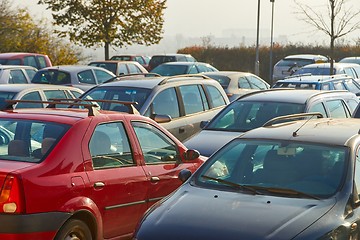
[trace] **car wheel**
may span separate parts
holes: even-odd
[[[89,227],[82,221],[75,219],[71,219],[64,224],[57,234],[55,238],[55,240],[91,240],[92,236]]]

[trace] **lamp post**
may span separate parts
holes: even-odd
[[[272,64],[273,60],[273,29],[274,23],[273,25],[274,19],[274,4],[275,0],[270,0],[271,4],[272,4],[272,8],[271,23],[271,32],[270,49],[270,59],[269,63],[270,71],[270,83],[272,86],[273,82],[273,62]]]
[[[260,0],[258,0],[258,4],[257,19],[257,30],[256,47],[256,51],[255,68],[255,75],[259,76],[259,64],[260,66],[259,57],[259,29],[260,13]]]

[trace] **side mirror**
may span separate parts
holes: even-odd
[[[168,115],[155,114],[150,117],[150,118],[157,122],[158,123],[166,123],[171,121],[173,119]]]
[[[200,128],[202,129],[210,122],[208,121],[201,121],[200,124]]]
[[[200,157],[200,153],[196,150],[187,150],[184,154],[184,159],[187,160],[193,160]]]
[[[178,177],[183,183],[189,179],[192,174],[190,170],[186,169],[184,169],[180,171],[178,175]]]

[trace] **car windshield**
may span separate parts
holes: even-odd
[[[235,139],[211,157],[195,175],[195,183],[204,187],[220,189],[224,190],[248,192],[252,194],[262,194],[289,197],[314,198],[326,198],[335,194],[340,187],[346,173],[346,167],[348,163],[348,149],[342,146],[326,145],[302,142],[286,141],[242,139]]]
[[[231,79],[229,77],[220,75],[204,74],[205,75],[219,82],[221,86],[225,89],[228,87]]]
[[[144,103],[147,99],[151,92],[151,89],[140,88],[132,87],[97,87],[84,94],[81,98],[90,100],[94,99],[103,100],[111,100],[131,102],[138,102],[133,106],[138,110],[140,110]],[[128,112],[128,108],[118,103],[102,103],[98,102],[100,103],[96,103],[100,106],[100,108],[105,110],[124,111]]]
[[[314,68],[307,67],[299,69],[294,73],[294,75],[310,73],[313,75],[330,75],[330,68]],[[334,74],[336,74],[336,70],[334,67]]]
[[[292,114],[301,113],[305,110],[305,104],[294,104],[296,103],[261,101],[239,101],[241,100],[233,102],[229,105],[222,111],[207,125],[206,130],[233,131],[244,132],[261,126],[269,120],[275,117],[279,116]]]
[[[160,76],[170,76],[186,74],[188,73],[188,70],[189,66],[183,65],[159,65],[150,72],[155,73],[162,75]]]
[[[69,125],[55,123],[26,120],[0,119],[0,159],[10,161],[35,162],[41,162],[49,153],[69,128]]]

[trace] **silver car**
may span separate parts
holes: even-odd
[[[18,65],[0,65],[0,84],[6,84],[27,83],[31,83],[31,79],[33,78],[35,74],[38,70],[35,68],[30,66]]]
[[[34,83],[50,84],[61,85],[67,85],[77,87],[85,91],[91,88],[96,85],[104,82],[116,76],[110,71],[100,67],[83,65],[61,65],[45,68],[40,70],[36,73],[31,82]]]

